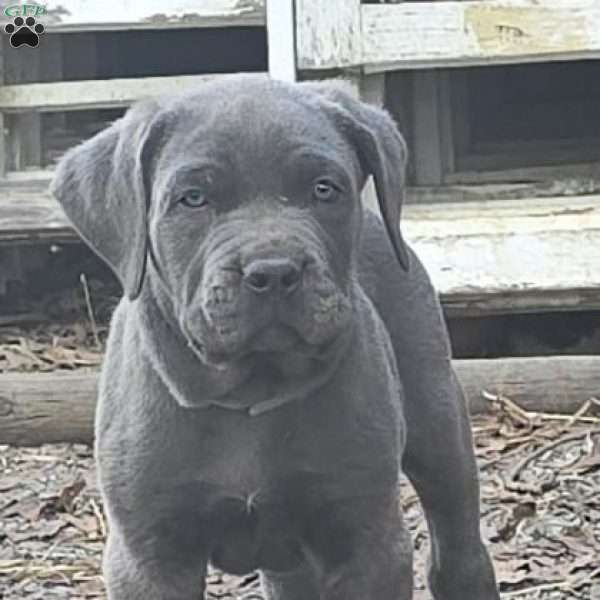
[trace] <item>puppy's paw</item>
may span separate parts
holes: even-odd
[[[480,552],[473,555],[466,554],[456,556],[452,564],[445,564],[431,567],[429,574],[429,583],[432,594],[435,600],[500,600],[493,567],[486,550],[482,547]]]

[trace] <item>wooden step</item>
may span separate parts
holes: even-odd
[[[38,14],[35,6],[30,6],[27,15],[35,15],[49,33],[62,32],[105,31],[178,28],[211,28],[264,26],[266,21],[264,0],[256,0],[242,3],[237,0],[186,0],[175,3],[166,3],[161,0],[129,0],[125,2],[115,2],[109,7],[102,3],[92,2],[88,0],[51,0],[45,4],[45,11]],[[7,21],[8,17],[2,13],[2,20]]]
[[[11,179],[0,180],[0,246],[12,243],[33,243],[39,241],[57,242],[77,240],[77,236],[67,220],[60,206],[49,194],[48,187],[52,173],[48,171],[44,173],[36,173],[36,179],[21,180],[26,173],[18,173]]]
[[[405,212],[403,227],[407,237],[427,267],[449,314],[460,316],[564,310],[600,309],[600,195],[575,197],[544,198],[421,205],[410,205]]]
[[[449,314],[459,316],[565,310],[600,309],[600,195],[578,197],[544,198],[417,205],[409,203],[404,212],[402,227],[407,238],[425,264]],[[0,184],[0,244],[46,241],[72,241],[77,239],[58,205],[47,192],[50,171],[36,180],[4,182]]]
[[[221,76],[221,74],[208,75],[160,76],[137,78],[119,78],[103,80],[64,81],[52,83],[40,83],[0,86],[0,112],[54,111],[62,111],[116,108],[125,107],[140,99],[189,89]]]

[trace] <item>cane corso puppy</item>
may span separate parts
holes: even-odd
[[[234,574],[261,569],[266,593],[271,600],[406,600],[412,596],[411,542],[402,520],[397,491],[401,467],[416,487],[425,510],[432,540],[429,580],[435,600],[497,600],[493,569],[480,537],[478,478],[464,400],[451,366],[449,345],[436,294],[419,260],[401,238],[399,223],[407,149],[399,132],[386,112],[359,102],[339,84],[287,84],[252,74],[220,78],[186,93],[141,103],[103,132],[68,153],[58,167],[52,190],[84,240],[110,265],[123,284],[125,295],[114,314],[101,381],[96,426],[96,455],[110,529],[103,567],[110,600],[189,600],[202,598],[207,563]],[[367,177],[373,176],[383,219],[361,208],[360,194]]]

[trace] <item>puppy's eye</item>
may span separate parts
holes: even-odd
[[[324,202],[329,202],[334,200],[337,196],[340,190],[332,181],[325,179],[320,180],[316,181],[313,187],[313,195],[316,200]]]
[[[178,198],[178,202],[190,208],[203,208],[209,204],[208,195],[203,191],[198,189],[194,189],[188,191],[184,193]]]

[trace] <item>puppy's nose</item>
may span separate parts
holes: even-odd
[[[245,286],[256,294],[262,294],[278,292],[282,294],[289,294],[298,288],[301,281],[302,271],[294,262],[288,259],[260,259],[249,263],[243,270],[243,281]]]

